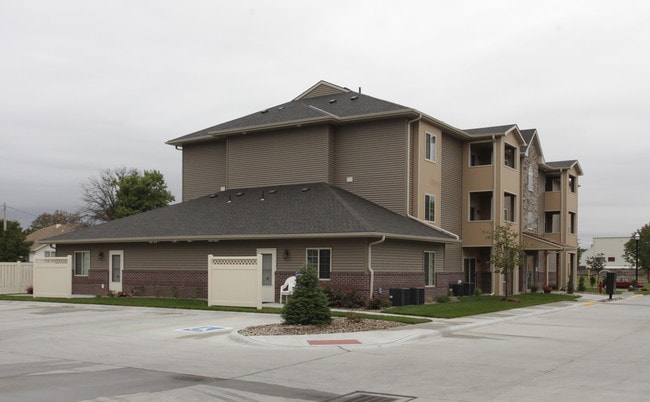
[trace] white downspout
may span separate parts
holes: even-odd
[[[385,242],[386,236],[382,235],[381,239],[377,241],[373,242],[371,242],[368,246],[368,269],[370,273],[370,293],[369,295],[371,299],[373,297],[374,289],[374,271],[372,268],[372,246]]]

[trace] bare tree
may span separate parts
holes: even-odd
[[[121,167],[114,169],[105,169],[101,171],[99,177],[90,177],[88,183],[81,184],[82,192],[82,199],[85,204],[81,211],[82,216],[90,223],[98,223],[110,221],[116,218],[116,209],[118,205],[118,200],[117,193],[120,183],[126,176],[138,173],[136,169],[128,169],[125,167]]]

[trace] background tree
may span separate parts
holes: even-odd
[[[495,272],[504,274],[505,278],[505,298],[507,299],[509,295],[510,274],[519,266],[525,263],[525,258],[524,247],[520,241],[518,233],[514,231],[511,224],[504,225],[496,225],[492,233],[487,236],[493,241],[490,256],[490,262],[494,267]]]
[[[71,213],[61,210],[57,210],[52,213],[48,213],[46,212],[41,214],[32,221],[29,231],[32,232],[44,228],[57,224],[82,224],[83,222],[82,218],[80,213]]]
[[[603,253],[599,253],[592,257],[588,257],[586,260],[586,265],[590,272],[590,282],[593,287],[596,281],[595,278],[599,276],[600,272],[604,269],[605,258]]]
[[[6,231],[4,230],[3,225],[0,225],[0,261],[7,262],[28,261],[30,249],[32,242],[25,241],[27,234],[25,233],[17,221],[8,221]]]
[[[88,182],[82,185],[82,199],[85,204],[81,212],[82,216],[90,223],[100,223],[165,206],[174,201],[174,197],[168,190],[162,174],[155,170],[149,171],[145,170],[142,176],[137,169],[122,167],[115,169],[108,169],[102,170],[99,177],[91,177]]]
[[[650,224],[645,224],[644,226],[637,230],[640,236],[638,242],[638,254],[639,269],[647,271],[646,272],[647,277],[650,281]],[[624,244],[624,259],[633,267],[636,263],[636,241],[633,233],[628,241]]]
[[[174,197],[168,189],[163,176],[158,170],[145,170],[142,176],[137,172],[132,172],[121,179],[116,193],[117,199],[117,204],[115,210],[115,217],[120,218],[155,209],[160,207],[165,206],[174,201]]]
[[[331,323],[331,311],[328,305],[328,300],[326,294],[320,286],[316,268],[310,268],[304,267],[296,278],[296,284],[293,294],[283,308],[281,315],[287,325],[327,325]]]

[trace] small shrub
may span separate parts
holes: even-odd
[[[293,295],[283,307],[281,315],[287,325],[316,325],[323,326],[331,323],[331,311],[328,305],[328,300],[325,293],[319,284],[317,269],[304,267],[296,278],[296,284]]]
[[[451,298],[448,296],[439,296],[435,298],[436,303],[441,303],[439,304],[446,303],[447,303],[451,301]]]
[[[573,294],[575,289],[574,280],[574,276],[570,274],[566,290],[568,294]]]
[[[34,286],[30,285],[25,288],[25,292],[28,294],[33,294],[33,287]]]
[[[537,285],[531,285],[530,288],[531,293],[537,293],[539,289]]]
[[[336,288],[326,287],[324,290],[328,300],[328,304],[330,307],[341,308],[358,308],[365,307],[365,302],[362,296],[358,293],[356,289],[350,289]]]
[[[357,323],[362,321],[363,320],[362,316],[358,313],[352,312],[350,312],[346,314],[346,320]]]
[[[548,284],[543,286],[543,292],[546,293],[552,293],[550,292],[554,289],[549,285]]]
[[[583,276],[582,275],[579,279],[578,288],[576,289],[580,292],[582,292],[586,291],[585,281],[585,277]]]
[[[482,290],[478,287],[474,289],[474,295],[476,296],[480,296],[482,294]]]
[[[596,283],[596,277],[593,275],[592,274],[589,278],[590,284],[591,287],[595,287]]]
[[[391,305],[390,301],[388,300],[384,300],[377,296],[376,296],[369,300],[367,304],[367,308],[373,310],[377,310],[390,307]]]

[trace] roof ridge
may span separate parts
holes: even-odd
[[[372,228],[366,220],[353,208],[349,204],[340,194],[333,189],[333,187],[324,182],[320,184],[322,184],[330,194],[332,194],[351,215],[359,222],[366,231],[371,231]]]

